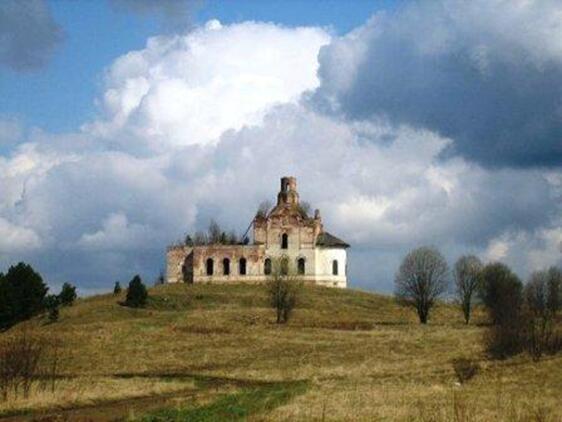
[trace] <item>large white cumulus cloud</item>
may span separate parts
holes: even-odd
[[[351,285],[390,291],[393,274],[401,256],[409,249],[420,244],[433,244],[445,250],[450,260],[466,251],[512,263],[522,275],[536,268],[560,262],[560,207],[562,195],[562,171],[540,167],[491,169],[463,156],[444,157],[444,153],[462,141],[415,121],[398,121],[380,113],[350,116],[342,107],[342,92],[355,84],[362,71],[359,65],[372,37],[371,23],[322,49],[321,85],[317,76],[319,51],[331,41],[325,31],[317,28],[284,28],[271,24],[247,23],[225,26],[213,21],[189,34],[150,39],[145,49],[121,56],[108,67],[100,103],[100,118],[85,124],[77,134],[51,135],[35,130],[0,160],[0,266],[22,258],[33,262],[54,284],[71,279],[84,290],[108,288],[117,279],[125,281],[137,272],[150,280],[163,268],[165,247],[188,231],[205,228],[210,218],[244,232],[261,200],[275,197],[280,175],[296,175],[301,197],[320,209],[327,229],[351,243],[350,258]],[[373,101],[366,97],[365,108]]]
[[[150,39],[145,49],[128,53],[115,61],[107,71],[105,92],[101,103],[107,118],[86,127],[91,131],[112,140],[119,138],[130,149],[132,143],[139,143],[152,149],[161,150],[171,145],[177,146],[197,144],[203,145],[213,143],[226,129],[239,129],[245,125],[258,124],[268,108],[277,103],[295,102],[303,91],[318,87],[317,56],[319,48],[329,42],[329,36],[324,30],[313,28],[285,28],[270,24],[248,22],[224,27],[217,21],[209,21],[206,26],[185,35],[155,37]]]
[[[562,12],[559,0],[441,0],[437,1],[415,1],[407,3],[395,13],[380,13],[369,20],[367,24],[326,47],[320,54],[322,87],[316,92],[315,99],[320,108],[341,113],[352,119],[362,119],[381,114],[392,121],[430,129],[455,140],[450,151],[489,166],[513,165],[527,167],[538,165],[556,166],[562,163]]]

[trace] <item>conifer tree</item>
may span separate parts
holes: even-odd
[[[147,290],[141,279],[139,275],[135,275],[133,279],[130,281],[128,289],[126,298],[125,305],[131,307],[143,307],[146,303],[148,295]]]

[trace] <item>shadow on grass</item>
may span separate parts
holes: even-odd
[[[188,421],[244,420],[250,416],[271,411],[279,406],[287,403],[295,397],[306,392],[309,383],[302,381],[296,382],[271,383],[245,388],[238,392],[219,396],[216,400],[208,404],[196,407],[174,408],[163,409],[143,416],[140,420],[147,422],[174,421]]]

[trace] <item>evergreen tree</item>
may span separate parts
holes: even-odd
[[[139,275],[135,275],[135,277],[130,281],[128,289],[126,298],[125,305],[131,307],[143,307],[146,303],[148,295],[147,290],[141,279]]]
[[[114,295],[121,293],[122,289],[119,281],[116,281],[114,286],[114,290],[113,291]]]
[[[9,286],[5,278],[4,274],[0,273],[0,329],[4,329],[9,327],[12,323],[13,319],[13,313]]]
[[[21,262],[16,265],[10,267],[5,277],[8,286],[10,302],[12,306],[12,319],[11,323],[15,323],[24,320],[28,319],[44,310],[44,301],[48,288],[43,281],[42,278],[30,265]]]
[[[59,301],[62,306],[71,306],[74,302],[77,297],[76,289],[77,288],[69,283],[64,283],[62,287],[61,292],[58,297]]]

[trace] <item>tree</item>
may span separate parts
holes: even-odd
[[[525,316],[522,312],[523,297],[522,293],[523,287],[521,281],[510,269],[507,265],[500,263],[490,263],[483,268],[481,274],[481,282],[479,286],[479,295],[489,313],[492,323],[485,337],[487,351],[496,358],[505,358],[517,354],[524,349],[527,339]]]
[[[211,220],[209,224],[208,231],[208,242],[211,244],[217,244],[221,243],[221,237],[223,233],[219,225],[215,220]]]
[[[474,295],[477,291],[480,279],[480,272],[482,269],[482,262],[475,256],[469,255],[467,256],[461,256],[457,261],[454,268],[454,277],[457,297],[461,305],[466,324],[468,324],[470,319],[471,314],[472,300]]]
[[[13,319],[13,314],[11,298],[9,286],[7,281],[2,273],[0,273],[0,329],[4,329],[8,328],[11,324]]]
[[[421,324],[426,324],[428,320],[430,310],[433,306],[437,298],[447,291],[448,284],[448,278],[449,272],[447,262],[441,254],[436,248],[424,246],[413,250],[406,255],[400,266],[395,278],[395,293],[399,302],[405,305],[415,307]]]
[[[265,200],[260,203],[257,210],[256,215],[257,218],[266,218],[269,212],[272,207],[272,205],[271,201],[267,200]]]
[[[69,283],[64,283],[62,287],[61,292],[58,297],[59,301],[62,306],[71,306],[77,298],[76,287],[72,285]]]
[[[31,318],[44,310],[44,301],[48,288],[43,281],[42,278],[30,265],[21,262],[14,266],[11,266],[5,276],[12,306],[12,319],[11,323],[14,323]]]
[[[554,267],[547,270],[534,272],[524,289],[524,296],[527,307],[527,311],[524,315],[525,319],[526,336],[525,343],[530,353],[535,360],[539,360],[544,351],[549,351],[556,352],[562,345],[556,336],[555,327],[555,317],[559,306],[560,298],[560,271]]]
[[[121,293],[122,289],[119,281],[116,281],[114,285],[114,287],[113,294],[116,295],[120,293]]]
[[[270,306],[276,310],[276,324],[287,323],[293,310],[296,305],[300,293],[301,281],[294,276],[294,272],[289,270],[286,260],[274,260],[272,263],[272,271],[266,285]]]
[[[522,293],[523,287],[521,282],[517,276],[511,270],[507,265],[500,263],[492,263],[487,265],[482,269],[481,276],[481,282],[479,286],[479,295],[490,314],[493,324],[499,324],[513,320],[517,317],[522,303]]]
[[[125,302],[126,307],[127,306],[136,308],[143,307],[146,303],[148,296],[147,290],[141,279],[139,275],[135,275],[133,279],[130,281]]]
[[[553,317],[555,316],[562,307],[562,271],[556,267],[552,267],[548,269],[547,288],[547,296],[546,307],[551,313]]]
[[[48,312],[49,322],[55,322],[59,319],[59,314],[60,296],[52,294],[46,296],[44,301],[45,307]]]

